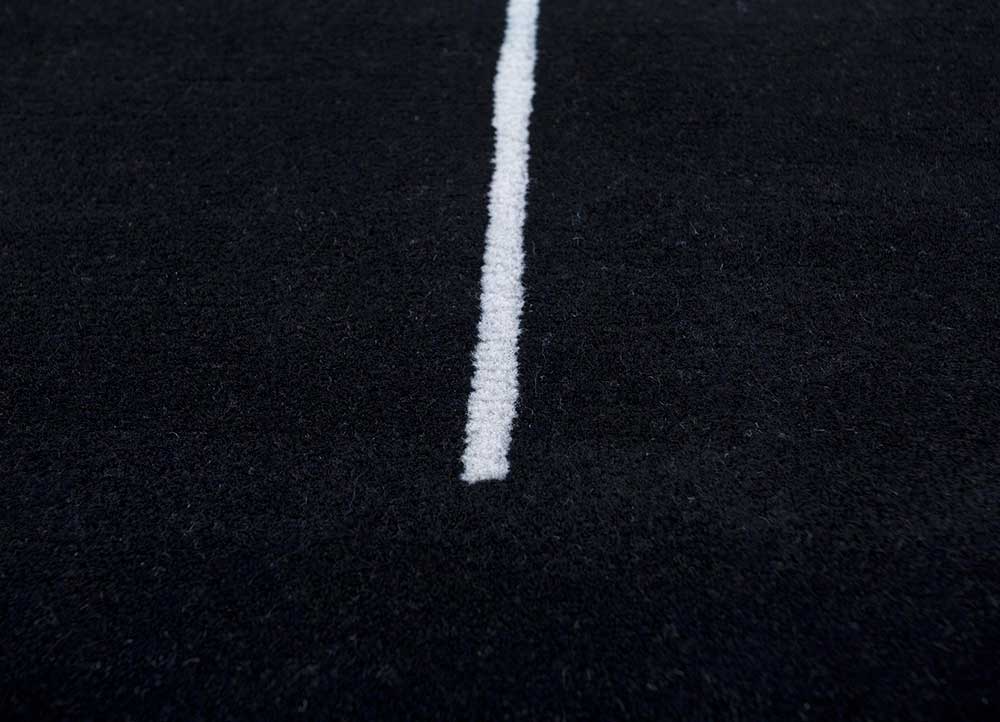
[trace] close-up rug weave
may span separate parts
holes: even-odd
[[[2,720],[939,720],[1000,720],[1000,4],[983,0],[11,0],[0,4],[0,712]]]

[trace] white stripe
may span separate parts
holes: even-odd
[[[528,130],[534,86],[538,0],[509,0],[505,34],[499,57],[494,88],[494,115],[495,145],[494,168],[489,196],[489,212],[481,286],[481,315],[478,328],[478,341],[473,355],[474,371],[469,401],[462,478],[468,482],[504,478],[508,472],[508,454],[518,394],[517,345],[522,307],[523,233],[529,157]]]

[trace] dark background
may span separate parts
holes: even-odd
[[[467,487],[458,480],[475,332],[492,147],[492,83],[504,22],[504,1],[218,2],[13,2],[0,7],[0,602],[0,712],[22,719],[430,718],[471,719],[988,719],[1000,703],[1000,300],[1000,12],[994,2],[541,0],[531,152],[519,409],[508,480]]]

